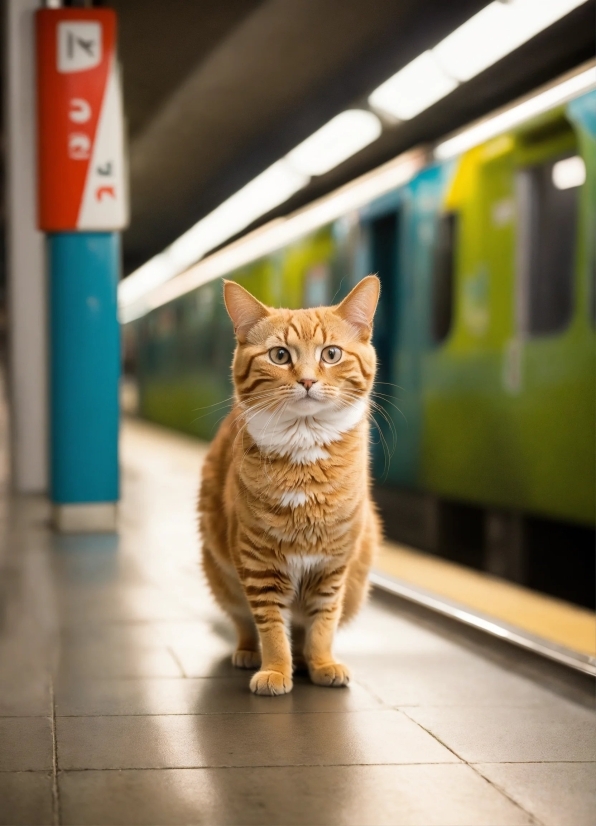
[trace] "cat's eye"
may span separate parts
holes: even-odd
[[[337,363],[341,359],[342,351],[339,347],[335,346],[326,346],[322,351],[321,356],[322,360],[329,364],[333,364]]]
[[[269,356],[272,362],[277,365],[284,365],[290,363],[291,359],[290,353],[286,348],[280,347],[273,347],[269,352]]]

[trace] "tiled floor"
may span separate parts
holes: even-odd
[[[352,667],[355,681],[349,689],[325,689],[300,680],[292,694],[275,699],[250,695],[247,674],[233,670],[229,663],[232,640],[228,624],[210,600],[197,565],[194,505],[201,450],[193,441],[129,421],[123,435],[123,499],[120,537],[54,537],[47,528],[47,505],[35,499],[1,504],[3,533],[0,554],[0,824],[243,824],[470,825],[543,824],[547,826],[592,826],[596,809],[596,730],[594,713],[495,663],[455,638],[414,622],[389,602],[373,599],[353,626],[339,635],[337,651]]]

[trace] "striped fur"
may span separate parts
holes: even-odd
[[[204,466],[199,501],[204,570],[216,598],[237,626],[238,644],[232,661],[239,667],[260,668],[249,683],[254,693],[275,695],[291,691],[293,669],[305,663],[313,683],[338,687],[349,682],[349,670],[333,658],[332,643],[337,624],[354,616],[366,596],[368,571],[381,531],[370,497],[368,400],[375,374],[375,355],[370,338],[379,289],[378,278],[369,275],[339,306],[296,311],[268,309],[237,284],[225,282],[225,299],[238,339],[233,365],[236,403],[214,439]],[[282,359],[281,347],[292,357],[287,364],[273,363],[271,353]],[[334,364],[324,360],[336,355],[339,347],[342,357]]]

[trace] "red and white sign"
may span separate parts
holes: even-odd
[[[123,228],[128,222],[127,183],[125,173],[123,124],[121,91],[116,52],[116,15],[111,9],[60,8],[39,10],[36,14],[37,34],[39,227],[45,231],[90,230],[114,230]]]

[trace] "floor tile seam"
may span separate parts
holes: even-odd
[[[476,704],[467,703],[440,704],[403,704],[401,703],[385,704],[397,710],[406,709],[431,709],[435,710],[468,709],[483,709],[489,711],[493,709],[509,710],[516,711],[522,710],[551,709],[553,705],[549,702],[536,704],[522,704],[518,705],[493,703],[487,704]]]
[[[538,826],[546,826],[546,824],[519,802],[512,797],[510,793],[497,782],[494,781],[481,772],[477,764],[473,764],[467,763],[470,767],[477,775],[483,779],[498,792],[504,796],[523,812],[530,817],[532,823]]]
[[[360,686],[366,690],[377,700],[385,707],[392,707],[383,700],[376,692],[373,688],[369,686],[366,682],[357,680],[357,682]]]
[[[58,770],[59,772],[58,758],[56,712],[54,685],[53,678],[50,678],[50,695],[52,715],[51,721],[52,741],[52,826],[60,826],[61,822],[61,816],[60,793],[58,781]]]
[[[520,804],[515,800],[505,791],[500,788],[478,770],[473,763],[471,763],[461,756],[452,748],[445,743],[435,734],[429,729],[411,717],[405,711],[401,712],[447,749],[459,759],[467,766],[479,777],[496,791],[501,796],[508,800],[513,806],[521,811],[530,818],[530,821],[537,826],[545,826],[541,822],[536,819],[533,814],[529,812]]]
[[[112,767],[97,768],[93,767],[65,767],[59,770],[58,778],[68,773],[93,771],[98,772],[167,771],[176,771],[225,769],[229,770],[240,769],[274,769],[297,768],[329,769],[338,768],[360,768],[390,766],[466,766],[465,761],[415,761],[401,762],[348,763],[308,763],[258,764],[220,764],[147,767],[142,766]]]
[[[294,710],[286,712],[269,712],[265,711],[243,712],[238,711],[222,712],[192,712],[142,713],[112,713],[64,714],[57,713],[56,720],[73,719],[119,718],[125,717],[129,718],[182,717],[206,717],[239,715],[250,716],[256,716],[322,714],[340,714],[344,713],[353,714],[361,714],[367,711],[377,711],[383,709],[362,709],[346,712],[329,710],[313,711],[298,711]]]
[[[596,761],[572,761],[564,760],[542,761],[502,761],[497,763],[488,761],[477,764],[461,760],[457,762],[442,762],[430,761],[416,762],[366,763],[314,764],[310,763],[277,765],[273,764],[253,765],[229,765],[195,766],[134,767],[124,768],[62,768],[57,771],[57,777],[72,772],[99,771],[168,771],[222,768],[230,769],[275,768],[301,767],[314,768],[385,766],[433,765],[452,766],[467,766],[474,770],[476,766],[489,765],[493,766],[508,765],[520,766],[543,765],[560,765],[596,766]],[[53,768],[37,769],[0,769],[0,776],[20,774],[38,774],[52,778]]]
[[[467,765],[467,761],[456,752],[453,748],[448,745],[443,741],[433,732],[428,728],[421,723],[416,720],[407,713],[407,711],[401,711],[401,713],[418,727],[424,731],[445,748],[460,760]]]
[[[596,765],[596,760],[572,760],[566,759],[540,760],[532,759],[534,760],[502,761],[491,761],[490,760],[469,762],[469,766],[496,765],[555,765],[559,764],[580,765]]]
[[[84,675],[78,675],[72,671],[69,673],[76,679],[89,682],[106,681],[116,681],[120,680],[124,681],[141,680],[177,680],[184,681],[194,679],[216,680],[225,679],[239,680],[243,678],[234,675],[217,675],[199,676],[195,675],[188,677],[184,675],[136,675],[130,674],[107,676],[100,674],[87,673]]]
[[[298,715],[343,714],[388,713],[397,711],[391,708],[346,710],[300,711],[296,710],[286,711],[235,711],[162,713],[130,714],[132,713],[116,714],[56,714],[56,719],[84,719],[107,718],[120,718],[124,717],[135,718],[196,717],[229,717],[235,715],[251,716],[260,715],[265,715],[269,717],[278,716]]]

